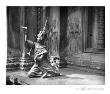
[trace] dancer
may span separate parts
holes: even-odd
[[[27,42],[35,47],[34,52],[34,59],[35,63],[32,67],[28,73],[28,76],[31,77],[39,77],[43,78],[48,77],[60,76],[59,69],[58,68],[58,64],[54,61],[56,60],[52,59],[50,60],[48,55],[48,51],[46,50],[46,46],[43,45],[44,39],[43,41],[44,38],[42,37],[46,34],[45,31],[45,27],[42,32],[41,30],[40,32],[37,36],[37,42],[33,42],[29,40],[28,41],[26,37],[26,40]]]

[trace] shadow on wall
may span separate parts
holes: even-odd
[[[68,45],[67,32],[67,15],[68,17],[67,11],[67,7],[60,7],[60,45],[59,50],[60,48],[59,52],[60,50],[60,56],[62,57],[64,57],[64,55],[66,55],[66,51],[65,50]],[[65,54],[64,53],[65,51]],[[63,55],[63,56],[62,56],[62,55]]]

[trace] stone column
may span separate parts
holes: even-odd
[[[20,37],[21,41],[21,49],[22,53],[21,62],[21,70],[26,70],[30,68],[28,68],[30,64],[30,66],[34,63],[32,58],[33,57],[31,57],[27,55],[27,51],[25,50],[27,50],[25,46],[25,40],[26,42],[25,36],[26,38],[26,32],[28,36],[27,35],[27,39],[33,41],[33,43],[36,39],[36,36],[35,36],[37,32],[37,10],[35,6],[31,6],[33,7],[26,7],[28,8],[22,7],[20,7],[20,25],[21,29],[20,27],[21,39]]]
[[[50,55],[55,56],[59,56],[59,48],[60,34],[60,8],[58,7],[51,7],[50,10],[50,19],[51,31],[52,35],[51,33],[51,51]]]
[[[20,47],[22,55],[21,56],[21,60],[20,58],[21,62],[20,66],[21,70],[23,70],[23,66],[25,62],[25,32],[27,28],[26,26],[25,28],[25,7],[24,6],[20,7]]]

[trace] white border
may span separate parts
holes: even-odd
[[[64,94],[68,94],[73,93],[71,94],[79,93],[77,94],[83,93],[87,94],[90,93],[92,94],[97,93],[102,94],[106,93],[107,94],[109,93],[110,77],[110,72],[109,74],[110,68],[110,52],[109,48],[110,48],[109,44],[110,30],[110,1],[108,0],[1,0],[0,3],[0,44],[0,64],[0,93],[9,93],[13,94],[17,93],[17,94],[21,93],[28,94],[36,93],[41,93],[43,94],[48,93],[52,94],[52,93],[56,94],[59,93]],[[6,23],[6,6],[49,6],[47,5],[52,6],[105,6],[106,15],[105,16],[105,26],[106,36],[105,34],[106,42],[106,55],[105,53],[106,59],[106,78],[106,85],[48,85],[50,86],[44,85],[40,85],[22,86],[6,86],[5,83],[6,71],[5,64],[6,66],[7,50],[7,35],[6,30],[7,32]],[[99,89],[103,88],[102,89],[102,90]]]

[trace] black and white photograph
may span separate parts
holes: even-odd
[[[6,72],[6,85],[105,85],[105,6],[6,6],[7,38],[7,51]]]

